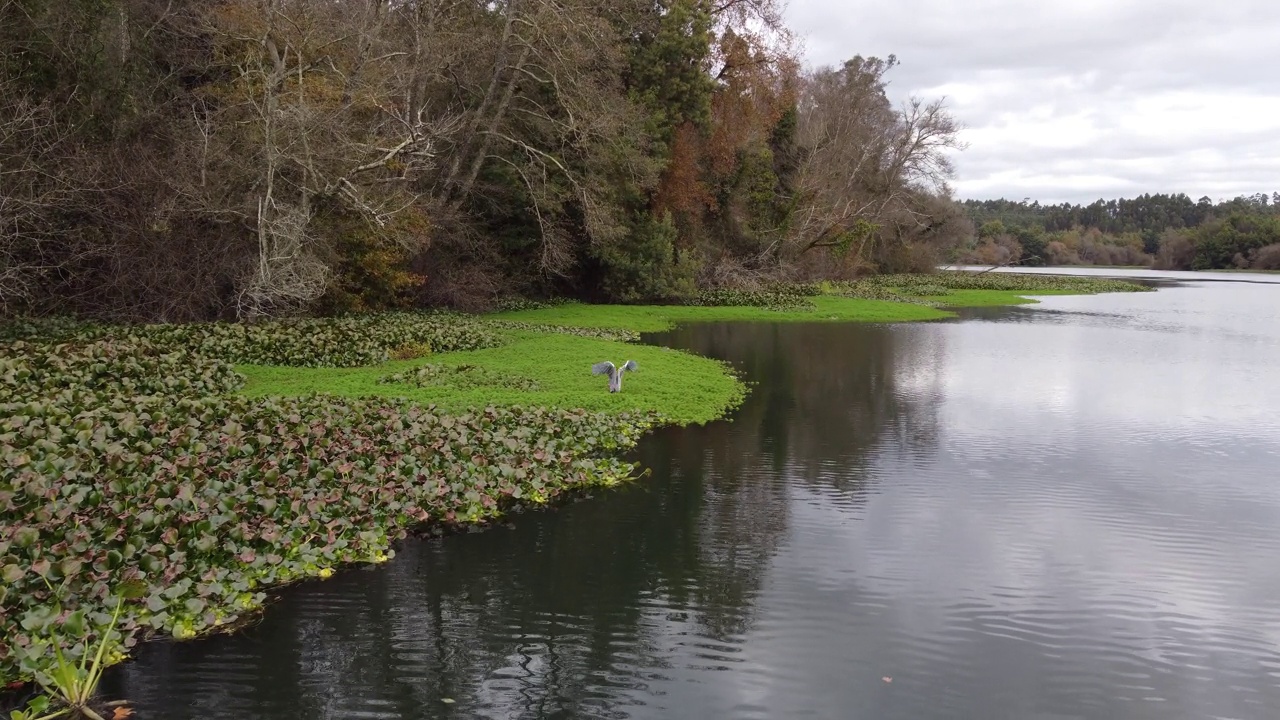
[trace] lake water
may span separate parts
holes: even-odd
[[[730,361],[757,385],[732,422],[662,431],[644,440],[636,456],[653,475],[635,484],[556,511],[515,516],[509,528],[407,544],[387,566],[354,570],[286,592],[258,624],[235,636],[144,646],[136,661],[113,672],[107,690],[134,701],[137,719],[244,718],[1275,718],[1280,711],[1280,283],[1280,276],[1232,276],[1225,282],[1166,283],[1155,293],[1046,298],[1038,306],[975,312],[961,320],[905,325],[719,324],[691,326],[650,339]]]

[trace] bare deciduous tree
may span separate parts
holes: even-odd
[[[927,103],[914,98],[901,108],[895,108],[885,93],[884,74],[896,63],[892,55],[888,60],[855,58],[839,69],[822,69],[805,78],[798,106],[797,142],[802,156],[797,175],[797,210],[786,244],[791,256],[826,248],[849,254],[853,262],[865,261],[868,245],[885,236],[901,238],[903,234],[928,224],[928,219],[916,207],[922,196],[947,192],[946,181],[954,173],[946,151],[961,146],[957,136],[960,127],[940,100]]]
[[[325,4],[299,0],[234,0],[216,9],[208,18],[207,30],[215,38],[230,74],[229,81],[211,86],[201,126],[202,140],[209,153],[202,160],[202,176],[219,187],[203,187],[226,201],[238,194],[242,199],[230,205],[254,234],[258,248],[257,259],[241,280],[237,303],[243,316],[274,314],[304,307],[325,292],[328,269],[319,261],[313,224],[317,202],[331,202],[380,229],[418,200],[411,187],[435,163],[439,139],[457,125],[448,118],[430,116],[411,85],[417,77],[410,64],[421,52],[420,14],[377,0]]]
[[[40,287],[49,275],[93,251],[78,229],[65,227],[65,218],[76,213],[88,215],[93,213],[93,195],[101,181],[92,161],[78,157],[74,139],[76,128],[60,118],[57,109],[48,102],[38,102],[26,97],[11,83],[0,82],[0,312],[14,312],[22,309],[38,295]]]

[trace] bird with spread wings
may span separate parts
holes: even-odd
[[[637,371],[637,365],[634,360],[627,360],[621,367],[617,367],[610,361],[606,361],[598,363],[592,366],[592,374],[598,375],[603,374],[607,375],[609,382],[608,387],[610,393],[620,392],[622,384],[622,376],[625,371]]]

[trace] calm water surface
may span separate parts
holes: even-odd
[[[653,477],[556,512],[521,515],[510,528],[409,544],[386,567],[353,570],[287,593],[256,626],[239,635],[191,643],[149,645],[110,679],[111,693],[134,700],[139,720],[198,718],[1275,718],[1280,709],[1280,284],[1200,282],[1165,287],[1157,293],[1048,298],[1038,307],[982,312],[964,320],[895,326],[722,324],[684,327],[659,341],[730,361],[758,385],[731,423],[659,432],[636,453]]]

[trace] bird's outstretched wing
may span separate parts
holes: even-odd
[[[633,360],[627,360],[622,367],[621,370],[628,371],[633,371],[637,370],[637,363]]]
[[[606,374],[611,380],[617,371],[617,370],[614,364],[610,361],[605,361],[593,365],[591,370],[594,375]]]

